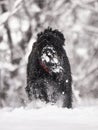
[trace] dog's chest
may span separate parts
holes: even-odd
[[[57,84],[56,82],[49,80],[46,79],[44,82],[44,84],[45,86],[48,99],[51,103],[54,103],[62,99],[62,101],[65,96],[65,94],[63,94],[63,91],[60,84]]]

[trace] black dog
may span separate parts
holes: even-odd
[[[71,89],[72,80],[70,66],[66,53],[63,47],[64,46],[64,42],[65,40],[63,34],[57,30],[53,30],[50,28],[49,28],[39,34],[38,35],[37,41],[34,44],[31,52],[28,59],[27,72],[27,84],[26,91],[30,100],[40,99],[41,100],[46,102],[47,103],[49,102],[54,103],[52,104],[59,102],[57,101],[62,101],[62,107],[72,108],[72,87]]]

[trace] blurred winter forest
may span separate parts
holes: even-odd
[[[94,104],[98,104],[98,46],[98,0],[0,0],[0,107],[7,107],[5,106],[17,107],[25,105],[27,98],[25,93],[26,79],[26,68],[28,56],[31,50],[33,43],[36,39],[36,36],[38,32],[42,31],[50,25],[53,29],[58,29],[63,32],[66,39],[65,44],[65,48],[70,61],[72,72],[73,82],[74,100],[77,104],[81,105],[82,103],[91,105]]]

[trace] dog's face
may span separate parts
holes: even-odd
[[[61,51],[63,47],[64,43],[64,39],[65,40],[63,36],[63,34],[56,30],[52,31],[51,29],[47,29],[42,33],[38,34],[38,36],[36,44],[39,55],[38,56],[39,62],[41,66],[46,72],[51,73],[51,72],[58,73],[62,71],[63,70],[61,66],[61,59],[62,51]]]
[[[48,71],[51,72],[57,73],[62,72],[60,71],[64,69],[61,67],[60,58],[56,50],[53,46],[46,45],[45,48],[44,46],[41,52],[40,62],[42,66],[42,67],[47,68]]]

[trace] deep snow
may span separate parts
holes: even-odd
[[[81,107],[70,109],[57,107],[55,106],[51,106],[50,105],[40,108],[32,108],[28,107],[24,108],[18,108],[14,109],[8,108],[0,109],[0,130],[98,130],[98,106],[92,107]]]

